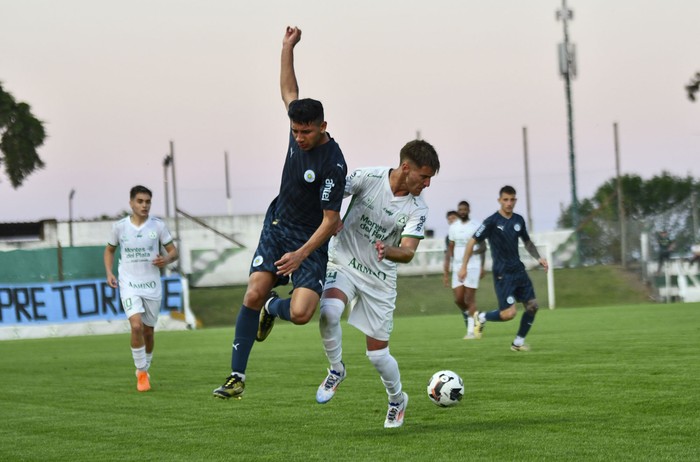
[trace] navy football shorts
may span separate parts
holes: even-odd
[[[296,251],[306,243],[311,235],[307,232],[283,225],[272,218],[269,212],[266,217],[257,247],[250,268],[250,273],[264,271],[276,274],[277,269],[274,263],[286,253]],[[294,288],[304,287],[314,291],[321,295],[325,278],[326,268],[328,258],[327,243],[313,252],[302,262],[300,266],[291,276],[291,281]],[[285,285],[289,283],[290,277],[278,276],[275,286]]]
[[[499,306],[499,310],[503,310],[508,308],[518,302],[527,302],[536,298],[533,285],[526,271],[524,270],[517,273],[494,274],[494,284]]]

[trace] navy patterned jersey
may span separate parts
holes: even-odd
[[[525,221],[521,215],[513,213],[509,219],[496,212],[485,220],[473,236],[478,242],[482,242],[488,238],[493,262],[493,271],[494,275],[506,273],[513,273],[521,271],[525,268],[519,257],[518,244],[519,237],[524,242],[531,241],[526,229]]]
[[[347,168],[342,151],[333,138],[327,142],[308,151],[301,150],[290,129],[289,142],[281,182],[280,191],[276,201],[274,217],[280,224],[302,230],[311,235],[322,222],[324,210],[340,211],[344,191]]]

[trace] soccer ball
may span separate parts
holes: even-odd
[[[464,383],[461,377],[453,371],[447,370],[442,370],[435,373],[430,379],[427,386],[427,394],[431,401],[436,405],[442,407],[447,407],[456,405],[462,400],[464,393]]]

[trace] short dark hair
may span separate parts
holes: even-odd
[[[309,124],[313,123],[317,124],[321,124],[325,119],[323,106],[321,102],[313,99],[306,98],[292,101],[289,105],[288,111],[288,115],[291,121],[300,124]]]
[[[151,198],[153,196],[151,190],[144,186],[140,185],[135,185],[137,186],[132,187],[130,191],[130,199],[134,199],[135,198],[137,194],[142,193],[148,194]]]
[[[409,161],[411,162],[420,168],[427,166],[437,173],[440,167],[440,164],[437,152],[431,144],[423,140],[412,140],[403,147],[400,152],[400,162]]]
[[[499,192],[499,197],[505,193],[506,194],[512,195],[516,195],[516,191],[512,186],[506,185],[502,187]]]
[[[463,200],[459,202],[458,206],[462,206],[463,205],[469,208],[470,208],[470,204],[467,201]]]
[[[446,213],[446,218],[449,218],[451,216],[458,216],[458,215],[457,211],[453,210],[451,210]]]

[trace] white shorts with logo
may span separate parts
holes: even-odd
[[[393,312],[395,308],[396,290],[386,285],[381,285],[374,282],[371,276],[363,276],[342,267],[329,263],[328,265],[324,289],[335,288],[341,290],[353,304],[347,321],[366,335],[375,339],[388,342],[393,326]]]
[[[480,278],[481,268],[467,268],[467,276],[463,282],[460,282],[458,278],[459,268],[452,270],[452,289],[462,286],[469,288],[478,289]]]
[[[136,314],[142,314],[142,323],[150,327],[155,327],[159,314],[161,306],[161,299],[150,299],[135,295],[130,296],[122,296],[121,299],[122,305],[128,318]]]

